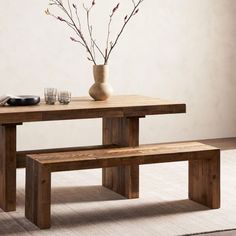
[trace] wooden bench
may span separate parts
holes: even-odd
[[[214,147],[196,142],[185,142],[187,143],[164,144],[142,145],[134,148],[130,147],[111,148],[55,153],[29,155],[27,159],[26,178],[26,201],[25,214],[28,219],[42,229],[50,227],[51,223],[50,209],[51,201],[51,172],[110,167],[126,166],[158,163],[184,161],[189,161],[189,199],[215,209],[220,207],[220,150]]]

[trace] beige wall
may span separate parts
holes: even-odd
[[[166,141],[224,137],[236,136],[236,44],[236,0],[145,0],[139,14],[129,26],[110,62],[110,80],[117,94],[141,94],[187,102],[187,114],[149,117],[141,122],[141,142],[162,142]],[[89,87],[92,83],[91,66],[85,59],[85,53],[81,48],[68,40],[69,32],[63,25],[44,15],[44,10],[47,6],[47,0],[40,0],[6,1],[1,1],[0,18],[0,94],[10,93],[15,94],[43,94],[43,87],[53,86],[59,89],[66,88],[72,91],[74,96],[86,95]],[[20,137],[18,145],[19,149],[41,147],[81,145],[100,143],[101,138],[100,121],[96,120],[56,122],[27,124],[19,128],[18,136]],[[102,18],[95,14],[96,25],[100,25],[95,33],[102,38],[105,12]],[[97,7],[102,10],[110,9],[110,0],[97,1]],[[122,0],[122,4],[132,2]],[[118,25],[114,23],[114,31]]]

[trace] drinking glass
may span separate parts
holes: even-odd
[[[50,105],[54,105],[56,101],[57,93],[57,89],[55,88],[45,88],[44,92],[45,98],[45,100],[46,104]]]
[[[60,103],[61,104],[66,105],[70,103],[71,99],[71,92],[67,91],[60,91],[58,95],[58,100]]]

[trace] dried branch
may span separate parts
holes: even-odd
[[[79,29],[82,30],[81,27],[81,23],[80,18],[78,14],[77,6],[74,4],[72,5],[75,10],[76,17],[79,25]]]
[[[53,2],[57,4],[60,8],[68,17],[70,21],[69,23],[73,26],[77,34],[80,38],[85,46],[87,51],[89,54],[91,58],[91,59],[96,66],[96,62],[92,52],[91,51],[88,45],[86,40],[83,35],[82,32],[77,26],[73,19],[73,18],[64,6],[61,0],[50,0]]]
[[[51,16],[58,20],[59,20],[65,23],[79,36],[78,32],[76,30],[73,25],[74,24],[72,24],[66,20],[59,16],[56,16],[49,12],[49,10],[48,8],[45,12],[46,14]],[[84,43],[83,46],[85,46]]]
[[[113,44],[112,44],[108,53],[104,61],[104,64],[107,64],[108,61],[111,53],[116,45],[127,24],[131,19],[134,15],[138,13],[138,9],[139,5],[145,0],[139,0],[137,4],[132,0],[132,1],[134,5],[134,7],[129,16],[126,16],[125,19],[124,23]]]
[[[91,45],[94,51],[95,54],[95,50],[94,46],[95,46],[103,58],[105,59],[105,56],[100,48],[93,37],[92,32],[92,25],[90,25],[90,12],[95,4],[95,0],[93,0],[92,4],[90,8],[86,8],[84,4],[83,3],[83,8],[84,8],[86,12],[87,22],[87,26],[91,42]]]
[[[71,18],[72,17],[73,17],[70,3],[70,0],[67,0],[69,10]]]
[[[109,29],[111,29],[111,25],[113,17],[115,13],[118,9],[119,7],[119,2],[113,9],[109,19],[107,34],[106,46],[105,51],[105,55],[104,62],[105,62],[108,55],[109,42],[111,30]]]
[[[107,35],[106,40],[105,51],[103,52],[96,42],[93,36],[93,27],[90,22],[90,15],[91,11],[95,4],[95,0],[91,0],[92,2],[90,7],[88,8],[83,5],[83,7],[86,11],[87,27],[89,38],[89,44],[87,41],[82,32],[82,27],[78,10],[76,4],[71,4],[70,0],[67,0],[68,7],[64,7],[63,0],[49,0],[49,6],[56,6],[60,8],[65,14],[67,18],[61,18],[63,17],[53,15],[48,9],[44,12],[48,15],[50,15],[60,21],[68,25],[76,34],[77,38],[70,37],[71,40],[80,44],[85,48],[89,55],[88,60],[92,61],[96,66],[96,50],[99,52],[104,60],[104,64],[107,64],[111,54],[118,42],[126,26],[133,16],[137,14],[139,10],[139,5],[145,0],[132,0],[133,8],[130,14],[129,14],[124,17],[124,21],[122,26],[118,34],[113,43],[110,39],[111,31],[111,27],[114,15],[119,7],[119,3],[113,8],[111,14],[109,15],[109,19],[107,27]]]
[[[90,38],[90,49],[93,53],[94,59],[95,57],[95,53],[94,42],[92,34],[92,26],[90,24],[90,12],[94,5],[93,3],[95,2],[92,2],[92,4],[90,8],[86,8],[84,4],[83,3],[83,8],[84,8],[86,12],[87,26]]]
[[[74,42],[78,42],[79,43],[86,48],[86,47],[81,41],[76,39],[72,37],[69,38]]]

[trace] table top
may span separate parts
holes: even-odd
[[[39,104],[34,106],[14,107],[6,106],[0,108],[0,124],[18,123],[40,121],[75,119],[97,118],[110,117],[140,117],[148,115],[170,114],[177,113],[186,113],[186,105],[183,103],[173,102],[156,98],[136,95],[120,95],[111,97],[108,101],[95,101],[88,97],[79,97],[72,100],[70,104],[66,105],[54,104],[56,105],[46,105],[43,101]]]

